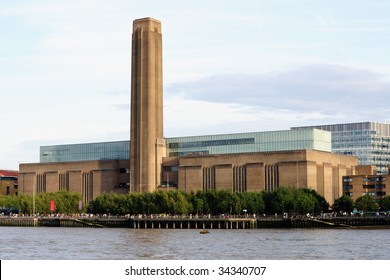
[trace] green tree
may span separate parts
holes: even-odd
[[[383,197],[379,202],[380,210],[383,211],[390,211],[390,195]]]
[[[356,199],[355,204],[355,208],[356,206],[357,210],[363,211],[365,212],[376,211],[378,210],[378,206],[375,200],[369,195],[365,195]]]
[[[307,192],[302,189],[295,190],[294,208],[294,212],[298,214],[300,214],[313,213],[316,203],[316,199],[311,193]]]
[[[293,213],[295,209],[295,205],[294,200],[295,189],[291,187],[280,187],[275,190],[271,192],[264,192],[263,194],[265,205],[265,212],[268,214],[272,214],[276,213],[281,214],[284,212]]]
[[[155,197],[154,199],[156,206],[157,210],[156,208],[157,213],[169,213],[170,211],[170,206],[169,208],[170,201],[168,193],[166,191],[160,190],[155,193]]]
[[[188,214],[192,209],[189,202],[188,202],[187,198],[183,192],[179,191],[169,191],[168,193],[170,200],[170,206],[173,214]]]
[[[236,193],[236,194],[240,200],[241,209],[239,209],[239,213],[242,213],[244,209],[247,210],[247,213],[259,214],[264,212],[265,207],[262,193],[254,192],[244,192],[240,193]]]
[[[345,212],[350,213],[352,212],[354,208],[354,204],[353,200],[348,196],[344,195],[337,199],[336,199],[333,205],[333,210],[336,212]]]
[[[222,190],[215,193],[216,195],[215,200],[216,198],[214,210],[210,214],[216,215],[224,213],[237,214],[239,213],[241,209],[239,201],[236,196],[232,191],[226,190]]]
[[[329,210],[329,204],[325,199],[325,198],[318,194],[315,190],[309,189],[301,189],[306,193],[307,193],[311,195],[315,198],[315,202],[314,211],[316,213],[324,212],[328,212]]]
[[[197,193],[191,193],[189,200],[191,202],[192,206],[192,213],[194,214],[203,215],[203,213],[205,205],[205,199],[204,195],[202,191],[198,191]]]

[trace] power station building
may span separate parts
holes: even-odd
[[[125,193],[130,192],[143,192],[172,188],[189,192],[194,191],[228,190],[239,192],[273,190],[279,186],[289,186],[314,189],[330,203],[343,194],[343,176],[354,174],[358,161],[357,157],[332,153],[332,136],[331,132],[313,128],[278,131],[169,138],[164,138],[163,131],[162,53],[161,23],[157,20],[148,18],[133,21],[131,77],[131,106],[130,141],[124,141],[48,146],[40,147],[40,163],[21,164],[19,176],[19,192],[28,193],[52,192],[62,190],[81,193],[86,202],[105,192]]]

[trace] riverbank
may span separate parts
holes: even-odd
[[[154,218],[147,218],[143,217],[139,218],[113,217],[80,217],[76,218],[72,217],[0,217],[0,226],[23,227],[86,227],[105,228],[166,229],[250,229],[273,228],[390,228],[390,217],[343,217],[321,218],[308,218],[302,217],[298,218],[266,217],[257,218],[239,217],[237,218],[213,217],[206,216],[201,218],[182,218],[176,217]]]

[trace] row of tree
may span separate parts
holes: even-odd
[[[255,193],[255,192],[236,193],[226,190],[206,192],[186,193],[179,191],[158,191],[150,193],[135,193],[123,195],[112,193],[103,194],[90,202],[88,209],[89,213],[106,213],[122,215],[127,214],[154,214],[159,213],[182,214],[209,214],[213,215],[226,214],[240,214],[251,213],[256,214],[295,213],[293,214],[319,213],[328,210],[329,205],[324,198],[318,195],[315,191],[303,189],[287,188],[282,187],[272,192]]]
[[[71,193],[64,191],[59,192],[51,193],[41,193],[34,196],[20,194],[16,196],[12,195],[0,195],[0,206],[3,208],[11,208],[16,209],[22,214],[31,214],[36,213],[36,214],[65,213],[76,213],[80,212],[79,210],[80,202],[82,199],[81,194]],[[54,201],[55,210],[51,210],[51,201]],[[85,211],[86,207],[83,208]]]
[[[390,196],[386,196],[381,199],[377,201],[372,198],[371,196],[367,195],[362,196],[357,198],[355,202],[348,196],[344,195],[338,199],[336,199],[333,208],[335,211],[342,212],[350,213],[354,211],[372,212],[383,211],[390,211]]]
[[[44,193],[38,194],[33,197],[28,195],[8,196],[0,195],[0,207],[18,209],[20,213],[28,214],[37,213],[43,214],[56,213],[72,214],[87,211],[87,213],[120,215],[131,214],[197,214],[201,215],[206,214],[216,215],[223,214],[242,214],[246,213],[259,214],[272,214],[279,213],[300,214],[328,212],[329,206],[325,199],[313,190],[281,187],[273,191],[257,193],[251,192],[239,193],[223,190],[219,191],[188,193],[177,191],[160,191],[144,193],[131,193],[124,195],[113,193],[102,194],[83,207],[80,212],[80,202],[82,198],[80,194],[70,193],[65,191],[53,193]],[[362,196],[354,202],[349,196],[343,196],[336,200],[333,206],[333,211],[350,213],[355,210],[367,212],[378,211],[390,211],[390,196],[385,197],[379,201],[375,201],[371,196]],[[55,205],[55,210],[50,209],[51,200]]]

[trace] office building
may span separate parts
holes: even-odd
[[[354,156],[358,158],[360,165],[375,165],[377,170],[377,174],[388,174],[388,167],[390,163],[390,124],[378,122],[362,122],[358,123],[333,124],[329,125],[320,125],[305,127],[294,127],[293,130],[300,129],[315,128],[332,132],[332,151],[335,153]]]

